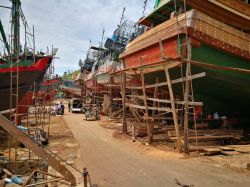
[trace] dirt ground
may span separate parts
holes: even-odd
[[[197,156],[196,152],[191,152],[191,156],[187,157],[181,156],[178,154],[174,154],[175,157],[183,158],[192,160],[196,160],[202,162],[213,164],[217,166],[223,166],[227,167],[246,173],[250,173],[250,172],[247,168],[247,165],[250,161],[250,145],[230,145],[225,147],[230,148],[235,148],[240,152],[234,151],[227,151],[228,155],[221,155],[205,156],[201,154]],[[102,117],[102,121],[99,121],[99,125],[104,128],[109,129],[113,131],[113,137],[120,138],[123,136],[118,132],[122,132],[122,124],[121,120],[111,119],[107,117]],[[170,146],[163,142],[155,142],[151,145],[155,148],[169,152],[176,153],[174,149]],[[138,138],[136,139],[145,145],[146,138]],[[126,136],[126,140],[130,141],[132,140],[130,137]],[[208,146],[206,147],[212,148],[216,148],[216,146]],[[223,146],[219,146],[217,147],[221,147]]]
[[[220,186],[224,187],[245,186],[250,186],[250,172],[246,169],[243,171],[217,164],[211,160],[210,162],[194,158],[187,158],[173,151],[167,151],[159,149],[155,147],[146,145],[138,141],[132,142],[130,137],[120,134],[121,122],[110,120],[106,117],[102,117],[101,121],[86,121],[83,114],[72,114],[67,112],[63,117],[73,134],[76,140],[79,144],[79,168],[87,167],[91,178],[92,184],[99,187],[114,186],[131,186],[144,186],[148,187],[155,186],[180,186],[180,182],[182,185],[207,186]]]
[[[48,148],[52,151],[60,156],[64,160],[69,164],[75,168],[72,168],[66,164],[64,163],[69,170],[75,175],[78,186],[81,186],[83,179],[81,175],[76,169],[78,169],[81,173],[83,168],[78,168],[78,164],[80,159],[79,151],[79,146],[67,124],[62,116],[53,116],[51,119],[50,132]],[[51,169],[51,170],[53,174],[53,169]]]
[[[237,186],[250,186],[250,171],[246,169],[246,165],[250,160],[250,154],[233,154],[230,156],[221,156],[223,155],[211,156],[193,157],[187,158],[171,149],[158,145],[150,146],[137,140],[134,143],[130,137],[121,133],[122,124],[120,120],[112,120],[102,116],[100,121],[86,121],[83,114],[73,114],[66,111],[64,116],[55,116],[51,118],[50,132],[48,148],[52,151],[57,154],[78,170],[78,171],[67,166],[76,177],[78,186],[82,186],[83,179],[79,171],[86,167],[89,172],[91,181],[93,186],[103,187],[110,186],[126,186],[147,186],[179,186],[183,185],[206,186],[220,186],[224,187]],[[66,186],[61,184],[54,184],[54,186]],[[55,172],[51,168],[50,172]],[[246,149],[243,145],[243,150]]]

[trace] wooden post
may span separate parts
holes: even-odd
[[[188,124],[189,118],[188,120],[189,105],[189,101],[190,85],[190,80],[188,80],[188,76],[190,75],[190,63],[187,63],[186,70],[186,78],[185,85],[184,102],[185,102],[184,107],[184,152],[185,154],[189,154],[189,150],[188,133],[188,126],[189,122]]]
[[[178,122],[177,115],[176,111],[175,106],[174,96],[171,83],[169,72],[167,68],[166,67],[165,71],[167,82],[169,92],[170,96],[171,105],[173,117],[174,123],[177,139],[177,148],[180,153],[182,152],[182,147],[179,128]]]
[[[155,118],[154,120],[155,116],[155,112],[157,111],[153,110],[152,113],[153,123],[151,125],[152,133],[152,137],[154,132],[154,128],[155,120],[154,122]],[[154,98],[155,100],[157,98],[157,94],[159,89],[158,88],[160,87],[156,86],[155,85],[154,92]],[[156,85],[159,84],[159,77],[156,77]],[[157,102],[155,101],[153,101],[153,107],[156,107]]]
[[[126,110],[125,101],[126,85],[126,75],[124,71],[122,74],[121,82],[122,80],[122,90],[121,88],[122,93],[122,97],[123,111],[123,123],[122,121],[123,127],[123,133],[127,133],[127,129],[126,114]]]
[[[187,40],[187,56],[186,73],[185,90],[184,96],[184,100],[185,104],[184,105],[184,152],[185,154],[189,154],[189,143],[188,139],[189,119],[188,120],[189,116],[188,114],[189,112],[189,102],[190,88],[191,80],[189,78],[191,75],[191,67],[190,63],[191,59],[191,49],[190,40]]]
[[[143,95],[145,110],[145,119],[147,127],[148,141],[149,144],[151,144],[153,139],[152,130],[152,129],[149,122],[148,115],[148,110],[147,99],[145,86],[144,77],[143,71],[141,68],[141,78],[143,91]]]
[[[87,176],[88,178],[88,172],[86,168],[84,168],[83,171],[84,185],[84,187],[87,187],[88,185]]]

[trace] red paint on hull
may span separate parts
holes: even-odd
[[[42,82],[41,85],[44,86],[51,85],[57,83],[59,84],[60,80],[58,79],[54,79],[50,80],[47,80]]]
[[[25,67],[26,66],[21,66],[17,68],[18,67],[14,67],[13,66],[12,71],[16,72],[18,68],[19,73],[20,72],[24,72],[35,71],[43,71],[48,67],[46,67],[48,63],[49,63],[52,58],[52,56],[45,56],[39,59],[33,64],[29,66]],[[1,68],[0,70],[0,74],[1,73],[11,72],[11,68]]]
[[[124,57],[124,60],[126,68],[138,67],[142,65],[149,65],[158,62],[162,60],[161,56],[161,52],[160,47],[159,45],[153,45],[155,46],[151,46],[141,51],[138,51],[130,55]],[[163,41],[163,51],[166,58],[178,58],[179,56],[177,47],[178,47],[176,38],[175,40],[167,41]],[[142,58],[142,63],[141,60],[141,56]]]

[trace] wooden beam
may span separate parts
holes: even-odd
[[[57,179],[53,179],[40,182],[28,185],[25,186],[27,187],[40,186],[40,185],[54,182],[64,180],[66,179],[60,178],[55,178]]]
[[[169,112],[169,113],[173,111],[171,109],[166,107],[167,108],[159,107],[149,107],[148,105],[148,110],[153,110],[162,111]],[[126,103],[126,106],[133,107],[131,108],[144,109],[145,110],[146,109],[145,106],[137,105],[129,103]]]
[[[188,76],[188,80],[193,80],[199,78],[205,77],[206,75],[206,73],[204,72],[200,73],[194,75]],[[147,85],[145,87],[146,89],[151,88],[165,86],[169,85],[166,83],[168,82],[162,82],[162,83]],[[183,78],[175,79],[176,80],[171,80],[171,84],[181,83],[182,82],[186,81],[186,79],[184,76]],[[129,89],[142,89],[142,87],[140,86],[136,87],[126,87]]]
[[[154,89],[154,98],[157,99],[158,88],[160,88],[156,86]],[[160,83],[159,82],[159,77],[156,77],[156,84]],[[153,101],[153,107],[156,107],[157,102],[156,104],[156,102],[158,101]],[[155,111],[152,112],[152,116],[154,119],[155,115]],[[147,99],[148,101],[148,98]]]
[[[156,102],[167,103],[171,103],[171,101],[166,99],[159,99],[151,98],[147,97],[147,101],[148,100]],[[195,105],[196,106],[203,106],[203,102],[194,102],[190,101],[187,103],[191,106]],[[136,98],[143,99],[143,96],[135,95],[125,95],[128,97],[132,97]],[[184,105],[185,103],[185,101],[175,101],[175,105],[176,104]]]
[[[143,70],[141,68],[141,77],[142,85],[143,93],[143,97],[145,109],[145,119],[147,127],[148,141],[149,144],[151,144],[153,140],[152,129],[150,126],[149,120],[148,117],[149,117],[148,114],[147,96],[146,94],[145,83]],[[142,56],[140,59],[142,64],[143,64],[142,61],[143,61],[142,58]]]
[[[128,106],[130,110],[136,119],[137,122],[145,121],[144,120],[140,115],[133,107],[129,107],[129,105],[127,105],[128,101],[128,100],[125,95],[125,106],[127,107]],[[120,92],[121,94],[123,93],[121,92]]]
[[[22,143],[28,148],[35,154],[40,157],[48,161],[48,164],[51,166],[59,173],[63,176],[64,176],[67,181],[69,181],[72,185],[76,186],[76,180],[73,174],[63,165],[51,155],[47,153],[44,149],[31,139],[28,135],[21,131],[13,124],[7,119],[4,116],[0,115],[0,126],[2,127],[19,142]]]
[[[174,96],[172,88],[171,81],[168,69],[165,69],[165,72],[168,85],[168,90],[170,95],[171,105],[172,112],[174,123],[176,133],[177,137],[177,148],[180,154],[182,151],[182,146],[180,136],[178,121],[177,114],[175,109]]]
[[[111,114],[111,117],[115,117],[116,116],[120,113],[123,112],[123,108],[120,108],[120,109],[116,111]]]
[[[185,101],[184,108],[184,152],[185,154],[189,154],[189,144],[188,137],[189,113],[189,106],[188,104],[190,95],[190,91],[191,81],[187,79],[186,78],[185,84],[184,101]],[[186,72],[186,77],[189,77],[191,74],[191,66],[190,62],[191,58],[191,44],[189,39],[186,41],[187,45],[187,55]]]
[[[161,54],[161,56],[162,60],[166,59],[163,46],[162,41],[159,37],[159,43]]]
[[[196,61],[190,61],[190,63],[201,67],[204,67],[212,69],[216,69],[220,70],[231,71],[238,72],[246,74],[250,74],[250,70],[249,69],[245,69],[232,67],[222,66],[218,65],[210,64],[205,63]]]
[[[209,136],[205,135],[206,136],[193,136],[188,138],[191,140],[197,140],[195,139],[200,140],[208,140],[223,139],[237,138],[241,138],[244,136],[240,135],[213,135]],[[176,140],[177,140],[177,137],[174,137],[172,138],[169,139]],[[184,139],[184,137],[181,137],[181,139]]]
[[[151,126],[152,136],[154,135],[154,131],[155,119],[155,112],[157,111],[153,110],[152,113],[152,117],[153,119],[152,120],[153,122]],[[160,87],[155,87],[154,90],[154,98],[157,98],[158,88]],[[156,84],[160,83],[159,82],[159,77],[156,77]],[[156,107],[156,103],[157,104],[155,100],[153,103],[153,107]]]
[[[123,133],[127,133],[127,128],[126,115],[126,111],[125,100],[126,84],[126,76],[125,72],[123,72],[122,77],[122,86],[121,90],[122,92],[122,96],[123,112],[123,123],[122,121],[123,127]]]
[[[136,110],[133,109],[135,108],[129,107],[130,110],[134,116],[137,122],[140,123],[142,120],[143,122],[143,120],[139,114]]]
[[[167,63],[168,64],[172,64],[176,62],[179,62],[181,65],[182,61],[181,63],[180,58],[170,58],[162,60],[149,64],[141,64],[137,66],[128,68],[121,69],[123,70],[113,72],[112,74],[116,74],[129,71],[136,71],[136,70],[155,66],[156,65],[163,65]]]

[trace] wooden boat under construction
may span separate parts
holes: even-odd
[[[250,113],[248,109],[250,105],[250,34],[242,30],[247,29],[248,20],[243,25],[236,25],[237,21],[233,22],[233,27],[218,20],[217,16],[212,17],[197,10],[193,9],[177,16],[170,15],[174,10],[173,5],[173,1],[164,1],[165,9],[170,11],[164,13],[166,22],[155,18],[163,17],[163,15],[159,16],[159,11],[162,5],[151,14],[140,22],[149,25],[157,25],[128,44],[126,51],[119,58],[124,62],[126,70],[142,67],[145,74],[145,81],[151,83],[155,81],[155,77],[159,77],[162,81],[166,81],[164,69],[164,64],[173,64],[174,68],[170,70],[171,79],[179,78],[185,71],[185,67],[181,65],[186,64],[186,56],[190,59],[192,75],[203,72],[207,75],[200,79],[193,81],[194,99],[204,103],[203,114],[212,114],[217,112],[221,115],[241,119],[244,123],[249,120]],[[195,4],[196,9],[203,10],[207,3],[215,2],[216,1],[203,1],[204,5],[200,5],[201,1],[190,1],[188,5],[193,6],[192,2]],[[248,15],[234,9],[230,17],[232,17],[236,14],[242,15],[248,19]],[[173,88],[178,92],[182,92],[181,87],[177,85]],[[249,5],[246,4],[246,12],[250,12]],[[190,51],[187,50],[187,43],[190,44]],[[221,9],[226,12],[225,4]],[[241,30],[235,28],[236,26],[240,26]],[[216,11],[212,13],[216,14]]]
[[[191,7],[204,13],[207,15],[232,26],[249,31],[250,29],[250,2],[247,3],[240,0],[186,0],[185,2],[190,10]],[[154,26],[165,21],[165,20],[170,18],[170,13],[174,11],[174,0],[156,0],[155,7],[157,8],[153,12],[146,17],[140,20],[140,23],[149,27]],[[177,8],[183,6],[184,0],[176,0],[176,4]]]

